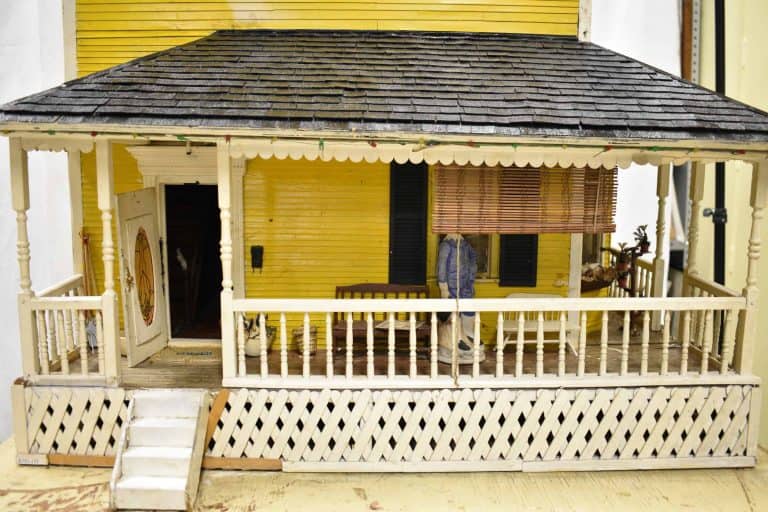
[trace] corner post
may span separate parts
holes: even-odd
[[[117,299],[114,281],[114,269],[115,253],[112,229],[112,223],[114,204],[114,190],[113,165],[111,141],[107,139],[99,139],[95,141],[97,184],[97,204],[101,213],[102,227],[102,259],[104,267],[104,292],[102,296],[103,334],[104,372],[108,383],[115,384],[119,383],[120,367],[119,336],[119,320]]]
[[[232,310],[233,294],[232,262],[233,258],[232,241],[231,202],[231,190],[232,174],[229,141],[220,140],[217,144],[217,173],[218,197],[221,225],[220,255],[222,268],[221,315],[222,349],[222,370],[224,379],[236,377],[236,356],[234,315]]]
[[[705,165],[700,162],[695,162],[691,169],[691,177],[690,182],[689,197],[691,204],[691,215],[689,223],[688,236],[688,249],[686,269],[685,274],[690,275],[698,275],[699,271],[697,264],[698,255],[699,233],[699,227],[702,214],[702,202],[704,191]],[[684,283],[684,296],[686,296],[688,291],[687,287]]]
[[[759,296],[758,279],[758,267],[761,254],[761,238],[760,234],[768,190],[768,167],[759,165],[755,163],[753,167],[751,193],[752,220],[747,255],[747,272],[746,285],[742,293],[746,300],[746,309],[741,311],[739,322],[733,362],[735,370],[740,374],[750,374],[752,369],[754,350],[757,335],[758,319],[758,300]]]
[[[656,191],[658,203],[657,210],[656,233],[655,256],[653,262],[653,280],[651,293],[654,298],[666,297],[666,286],[665,273],[666,263],[664,249],[664,242],[667,238],[666,219],[667,199],[669,194],[670,184],[670,164],[665,164],[658,167],[657,174],[657,191]],[[652,328],[658,331],[661,327],[662,311],[654,311],[652,315]]]
[[[30,265],[31,254],[28,234],[27,213],[29,206],[29,182],[27,153],[23,147],[21,138],[11,137],[9,141],[12,207],[16,213],[17,231],[17,256],[20,278],[20,289],[18,296],[19,331],[21,344],[22,368],[25,376],[39,374],[40,366],[35,324],[31,304],[31,300],[34,295],[32,288]]]

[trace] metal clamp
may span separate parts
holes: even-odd
[[[703,215],[706,217],[712,217],[712,222],[715,224],[727,224],[727,208],[705,208],[703,211]]]

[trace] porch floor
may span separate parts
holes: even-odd
[[[220,388],[222,383],[221,350],[217,343],[196,344],[181,342],[165,348],[134,368],[127,367],[127,359],[122,358],[122,372],[123,386],[128,388],[151,387],[179,387]],[[585,360],[585,373],[594,375],[598,370],[600,354],[599,333],[591,333],[588,339]],[[621,365],[621,337],[617,330],[609,336],[607,372],[618,373]],[[650,373],[658,372],[661,364],[662,354],[661,333],[652,332],[649,346],[648,367]],[[367,361],[364,340],[356,340],[353,361],[353,375],[365,376]],[[639,336],[631,336],[627,371],[638,373],[641,365],[641,342]],[[558,343],[546,343],[544,353],[544,374],[556,374],[558,363]],[[407,375],[409,371],[409,351],[406,343],[397,345],[395,361],[397,375]],[[429,348],[424,342],[417,345],[417,375],[428,375],[430,370]],[[496,370],[496,357],[495,344],[486,342],[486,360],[480,364],[480,374],[494,374]],[[536,344],[526,344],[523,356],[524,375],[535,375],[536,363]],[[322,346],[310,360],[311,375],[326,375],[326,351]],[[295,350],[289,350],[287,359],[289,375],[301,375],[304,357]],[[388,358],[385,346],[374,351],[374,371],[376,375],[386,375]],[[671,341],[669,351],[669,369],[672,374],[679,370],[682,350],[679,343]],[[280,375],[280,347],[275,343],[267,356],[270,375]],[[513,375],[515,370],[515,344],[506,346],[504,357],[504,374]],[[701,352],[692,346],[689,351],[688,371],[694,373],[701,369]],[[334,375],[345,375],[346,355],[342,350],[334,353]],[[578,356],[571,350],[566,348],[566,373],[575,373],[578,365]],[[246,357],[247,374],[257,376],[260,371],[260,358]],[[438,363],[438,374],[450,376],[450,365]],[[466,375],[471,374],[472,365],[460,365],[460,373]],[[718,368],[719,363],[711,359],[709,365],[710,372]]]

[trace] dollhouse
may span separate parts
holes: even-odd
[[[570,36],[397,31],[226,30],[116,66],[0,107],[0,128],[10,141],[11,187],[18,226],[19,311],[24,374],[11,389],[18,463],[113,466],[113,506],[185,508],[194,500],[200,468],[300,471],[536,471],[719,467],[746,467],[755,465],[760,384],[751,367],[755,347],[761,224],[768,191],[768,115],[611,51]],[[617,285],[581,294],[582,252],[586,242],[614,230],[616,175],[633,162],[658,167],[658,212],[664,212],[672,165],[691,162],[691,219],[684,297],[665,297],[662,251],[636,263],[632,297]],[[742,264],[749,268],[743,290],[732,290],[700,276],[696,259],[705,163],[742,159],[753,164],[751,237]],[[71,278],[43,289],[30,281],[30,246],[27,233],[28,187],[27,155],[31,151],[66,151],[71,161],[78,269]],[[478,257],[475,298],[440,298],[434,273],[440,234],[463,233]],[[438,336],[446,325],[456,347],[459,317],[472,311],[473,339],[484,341],[484,361],[477,343],[468,364],[438,362]],[[662,213],[655,228],[660,240],[667,230]]]

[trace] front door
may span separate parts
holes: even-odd
[[[127,346],[128,366],[135,366],[167,345],[168,338],[165,317],[165,295],[162,286],[160,243],[158,234],[157,205],[154,188],[148,188],[118,195],[118,222],[120,234],[120,271],[123,294],[123,306]]]

